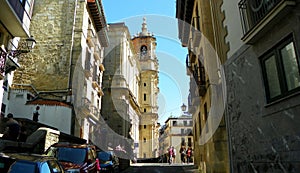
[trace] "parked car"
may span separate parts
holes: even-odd
[[[101,151],[97,153],[97,158],[98,158],[100,162],[100,166],[101,172],[118,173],[119,171],[119,160],[118,158],[113,151]]]
[[[65,173],[62,166],[60,164],[55,157],[51,157],[44,155],[35,154],[23,153],[0,153],[0,172],[6,173]]]
[[[84,144],[78,144],[68,143],[62,142],[64,143],[57,143],[52,145],[46,152],[47,155],[56,157],[66,172],[71,173],[87,173],[85,172],[92,173],[96,173],[100,171],[100,167],[99,162],[96,155],[96,148],[94,145]]]

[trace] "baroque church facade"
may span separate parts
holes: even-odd
[[[142,31],[131,38],[128,27],[123,23],[115,23],[109,24],[108,31],[108,36],[111,44],[105,50],[104,65],[106,69],[103,77],[104,95],[102,105],[102,112],[101,114],[108,125],[111,132],[105,138],[107,147],[120,145],[127,151],[134,151],[127,156],[139,159],[158,157],[158,113],[157,96],[159,92],[158,85],[158,60],[155,53],[156,49],[156,37],[148,32],[145,17],[142,26]]]

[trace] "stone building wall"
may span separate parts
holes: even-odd
[[[299,92],[272,103],[267,103],[266,98],[261,66],[260,57],[289,34],[292,34],[295,42],[295,49],[298,56],[299,63],[300,27],[299,23],[300,19],[299,14],[299,6],[289,13],[273,27],[253,45],[244,45],[225,63],[228,96],[227,100],[228,104],[226,114],[226,118],[229,135],[231,170],[233,172],[300,172],[300,142],[299,138],[300,126],[299,127],[300,119],[300,99]]]
[[[28,57],[21,58],[19,62],[23,66],[15,72],[14,83],[19,84],[31,84],[38,90],[44,91],[55,90],[67,90],[69,86],[69,77],[70,69],[74,68],[82,49],[82,40],[83,33],[82,29],[83,23],[83,19],[89,16],[83,14],[86,9],[86,3],[83,1],[77,1],[75,28],[73,28],[74,19],[75,1],[54,0],[54,1],[43,0],[41,1],[36,1],[34,8],[32,20],[31,33],[35,38],[37,42],[36,46],[31,54],[25,55]],[[73,58],[70,62],[70,55],[71,49]],[[72,63],[72,68],[70,64],[70,63]]]
[[[31,84],[39,90],[56,90],[60,89],[62,90],[67,89],[68,85],[69,68],[69,64],[72,30],[74,7],[74,2],[67,3],[67,1],[58,0],[52,1],[48,1],[36,1],[33,14],[31,29],[31,33],[35,38],[37,42],[36,46],[32,53],[27,57],[21,58],[19,63],[22,64],[22,68],[15,72],[14,83],[21,84]]]

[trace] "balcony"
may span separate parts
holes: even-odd
[[[91,101],[87,98],[82,98],[80,107],[82,112],[85,114],[83,115],[87,115],[86,116],[90,114],[91,110],[90,109],[91,105]]]
[[[177,0],[176,3],[176,17],[178,20],[178,28],[179,34],[178,36],[181,41],[183,47],[185,47],[188,45],[188,41],[190,33],[191,22],[193,10],[194,0]]]
[[[31,20],[32,15],[32,11],[34,4],[34,0],[29,1],[11,0],[5,0],[1,2],[0,19],[1,23],[4,23],[7,30],[14,36],[26,37],[30,36],[29,31]]]
[[[5,73],[5,67],[7,54],[0,46],[0,73],[1,77],[0,80],[3,80]]]
[[[95,35],[92,29],[88,29],[87,33],[87,37],[86,41],[89,47],[95,47],[93,39]]]
[[[98,81],[92,81],[92,87],[95,89],[101,88],[100,87],[98,83]]]
[[[108,39],[106,25],[107,25],[106,21],[102,4],[102,2],[98,0],[89,0],[87,1],[90,12],[94,23],[96,28],[96,30],[99,34],[99,40],[102,46],[107,47],[108,45],[109,40]]]
[[[242,0],[238,3],[244,35],[242,39],[244,41],[248,44],[253,44],[270,29],[272,29],[275,24],[287,14],[296,3],[295,0]]]

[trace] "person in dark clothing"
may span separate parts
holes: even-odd
[[[20,126],[20,132],[19,136],[18,141],[23,142],[25,142],[27,138],[28,134],[27,136],[27,130],[23,123],[21,121],[19,122]]]
[[[186,150],[185,146],[181,146],[180,150],[179,153],[180,151],[181,161],[183,163],[185,163],[185,160]]]
[[[33,121],[37,122],[40,120],[38,118],[40,114],[39,114],[38,110],[39,112],[40,107],[38,106],[36,106],[36,109],[33,113]]]
[[[7,115],[8,121],[6,123],[6,128],[4,134],[2,138],[4,139],[17,141],[17,140],[19,136],[20,131],[20,127],[19,123],[15,120],[13,119],[13,115],[14,114],[10,113]]]

